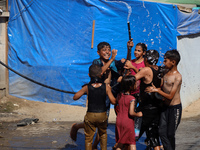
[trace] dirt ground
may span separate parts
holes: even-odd
[[[20,119],[29,118],[39,118],[40,122],[61,121],[65,121],[74,122],[72,121],[78,122],[83,121],[84,116],[86,112],[86,107],[76,106],[67,105],[51,103],[32,101],[11,96],[8,97],[3,97],[0,101],[0,108],[1,116],[0,121],[6,122],[20,120]],[[183,113],[182,118],[187,118],[194,117],[200,115],[200,99],[199,99],[183,110]],[[113,109],[111,109],[109,119],[110,122],[115,122],[116,117]]]
[[[31,101],[10,96],[9,97],[5,97],[0,100],[0,149],[2,150],[41,149],[49,150],[50,149],[58,149],[63,150],[68,149],[73,150],[83,149],[84,145],[84,133],[82,129],[78,134],[78,142],[74,142],[70,139],[69,134],[71,126],[73,122],[82,122],[86,111],[85,107],[76,106],[72,106],[60,104],[47,103],[43,102]],[[178,145],[180,149],[189,145],[193,145],[190,143],[186,146],[181,143],[183,140],[182,130],[185,130],[187,124],[195,123],[197,127],[193,127],[194,133],[198,130],[199,122],[194,122],[198,120],[200,119],[194,117],[200,116],[200,99],[195,102],[183,110],[182,120],[185,120],[180,128],[180,131],[178,131],[178,136],[181,140],[177,142],[181,145]],[[113,109],[111,109],[109,120],[110,125],[108,127],[108,149],[111,149],[115,142],[114,138],[115,138],[114,130],[115,126],[115,121],[116,117]],[[16,124],[24,118],[38,118],[39,122],[33,125],[22,127],[17,127]],[[144,142],[142,141],[145,137],[137,143],[137,150],[145,149]],[[200,138],[198,135],[194,135],[193,141],[197,139],[200,140]],[[191,118],[195,118],[192,120],[187,120]],[[197,146],[199,148],[199,140]]]

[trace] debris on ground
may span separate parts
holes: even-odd
[[[33,124],[38,122],[40,120],[37,118],[26,118],[22,120],[18,123],[17,122],[17,126],[24,126]]]

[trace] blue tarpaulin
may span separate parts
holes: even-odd
[[[200,10],[196,9],[193,9],[192,13],[188,13],[179,11],[177,11],[178,18],[177,23],[177,29],[178,33],[177,36],[184,35],[188,35],[193,34],[200,33],[200,14],[197,12]]]
[[[70,91],[76,91],[80,90],[82,85],[89,82],[88,69],[94,59],[98,58],[97,50],[97,46],[99,42],[105,41],[111,44],[111,49],[118,49],[117,59],[125,58],[127,53],[126,44],[128,40],[128,35],[127,22],[129,21],[131,25],[131,32],[134,44],[141,42],[146,43],[149,49],[155,49],[159,51],[160,57],[158,65],[162,64],[164,54],[167,50],[176,49],[177,44],[176,36],[182,35],[185,21],[184,20],[185,15],[181,15],[178,9],[175,5],[169,4],[150,2],[135,0],[123,0],[119,1],[115,0],[55,0],[17,0],[13,1],[9,1],[10,16],[8,24],[8,37],[9,41],[8,62],[9,67],[34,80],[43,84],[63,90]],[[25,79],[9,70],[9,94],[14,96],[31,100],[56,103],[85,106],[86,95],[79,101],[72,101],[73,94],[61,92],[44,87]],[[94,42],[94,48],[91,48],[93,21],[95,19]],[[195,20],[199,23],[199,15]],[[189,32],[183,32],[187,34],[192,34]],[[198,30],[199,33],[199,25]]]

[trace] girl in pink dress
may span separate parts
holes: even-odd
[[[127,61],[125,65],[125,69],[127,67],[131,69],[131,74],[134,75],[141,69],[139,68],[143,68],[145,67],[144,60],[143,56],[144,56],[147,50],[147,46],[143,43],[138,43],[135,48],[134,55],[135,57],[136,58],[130,61]],[[133,95],[137,98],[138,98],[140,90],[140,81],[139,79],[136,83],[136,89],[130,94]],[[131,45],[132,44],[133,46],[132,40],[131,42],[130,40],[127,44],[127,45]]]
[[[135,77],[131,75],[129,75],[123,77],[121,83],[121,92],[118,96],[117,99],[119,106],[119,111],[117,115],[116,124],[116,142],[118,143],[116,147],[116,150],[120,150],[125,146],[127,145],[129,150],[136,150],[135,134],[134,127],[134,116],[141,117],[142,117],[142,112],[137,112],[137,114],[134,110],[135,104],[135,99],[131,94],[131,93],[135,88]]]

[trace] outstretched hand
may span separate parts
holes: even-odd
[[[151,85],[153,85],[148,87],[145,89],[145,92],[149,93],[154,92],[158,92],[158,89],[154,86],[153,82]]]

